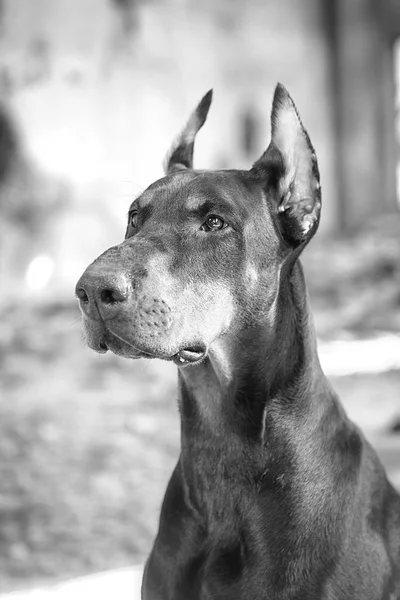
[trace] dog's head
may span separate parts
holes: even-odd
[[[166,176],[152,184],[130,205],[125,241],[107,250],[90,265],[77,283],[76,293],[80,303],[88,346],[99,352],[110,350],[125,357],[138,358],[144,356],[171,359],[182,365],[197,363],[204,358],[213,342],[229,334],[237,335],[243,327],[250,328],[273,322],[283,266],[292,264],[316,231],[319,221],[321,201],[318,167],[315,153],[292,100],[283,86],[278,84],[274,96],[271,119],[272,131],[270,146],[249,171],[230,170],[204,171],[192,169],[195,136],[206,120],[213,93],[208,92],[194,111],[166,161]]]

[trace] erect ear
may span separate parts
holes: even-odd
[[[275,89],[271,117],[271,141],[267,150],[254,165],[251,172],[264,183],[269,192],[274,198],[283,236],[292,244],[297,245],[308,242],[316,231],[319,222],[321,205],[321,195],[318,166],[316,155],[307,133],[303,126],[294,103],[289,94],[282,84],[278,84]]]
[[[164,169],[166,174],[181,170],[193,168],[193,159],[194,143],[196,135],[204,124],[206,120],[212,100],[213,91],[212,89],[207,92],[191,115],[185,127],[173,145],[165,161]]]

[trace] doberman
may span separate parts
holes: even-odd
[[[204,96],[175,144],[166,163],[166,176],[152,184],[130,206],[125,242],[106,251],[87,268],[76,286],[88,345],[99,353],[110,351],[127,358],[151,357],[174,361],[178,366],[181,452],[164,498],[157,538],[145,568],[142,589],[143,600],[400,600],[400,497],[388,481],[376,453],[348,417],[320,367],[305,282],[299,256],[318,228],[322,196],[316,155],[292,99],[279,83],[273,99],[270,146],[250,170],[193,170],[192,165],[195,136],[206,120],[213,92]]]

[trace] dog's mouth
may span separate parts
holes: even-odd
[[[149,359],[156,358],[174,362],[177,366],[182,367],[198,364],[204,360],[208,353],[208,345],[203,342],[195,342],[189,345],[170,343],[166,340],[155,343],[153,339],[150,343],[146,343],[146,340],[140,341],[135,339],[131,339],[131,336],[121,335],[119,331],[109,327],[102,321],[95,321],[84,319],[84,328],[86,341],[89,347],[98,353],[104,354],[109,351],[121,357],[134,359],[145,358]]]
[[[88,344],[92,349],[101,354],[104,354],[110,351],[119,356],[127,358],[138,359],[144,357],[153,358],[153,356],[133,346],[127,342],[112,334],[107,333],[96,339],[88,340]]]
[[[191,365],[198,364],[206,358],[208,350],[205,346],[196,345],[190,347],[184,348],[174,355],[171,359],[179,366],[183,366],[191,364]]]
[[[178,366],[183,367],[189,365],[193,365],[198,364],[204,360],[208,353],[208,348],[204,345],[196,344],[196,345],[184,347],[174,354],[166,353],[161,351],[138,348],[127,341],[114,334],[107,333],[90,343],[90,347],[97,352],[103,354],[110,351],[117,355],[127,358],[137,359],[142,358],[158,358],[163,360],[172,361]]]

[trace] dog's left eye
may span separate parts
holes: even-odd
[[[206,220],[201,227],[201,230],[206,231],[214,231],[223,229],[227,227],[227,223],[224,222],[223,219],[215,215],[210,215]]]

